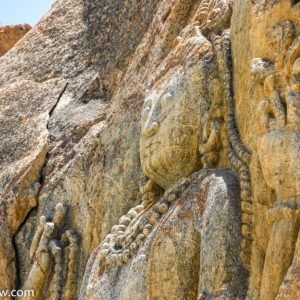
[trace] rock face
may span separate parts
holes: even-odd
[[[27,24],[26,24],[21,25],[9,26],[0,27],[0,57],[2,56],[14,46],[16,42],[18,42],[31,28],[31,26]]]
[[[37,299],[300,299],[299,253],[300,201],[300,172],[298,167],[300,158],[300,2],[292,0],[168,0],[130,1],[58,0],[46,16],[14,47],[0,59],[0,237],[0,290],[20,288],[34,290]]]

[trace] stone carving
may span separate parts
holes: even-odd
[[[182,178],[190,174],[200,166],[198,148],[213,150],[217,153],[220,143],[219,139],[210,140],[204,145],[199,145],[200,135],[199,128],[190,125],[201,122],[197,113],[201,108],[191,101],[188,105],[184,92],[180,95],[178,91],[178,78],[183,81],[182,71],[178,70],[178,76],[172,78],[173,82],[165,81],[162,85],[161,90],[154,89],[148,95],[145,101],[142,113],[142,135],[140,147],[141,151],[141,161],[144,173],[150,178],[141,190],[143,197],[143,203],[130,210],[127,215],[121,217],[118,224],[112,228],[111,234],[107,236],[101,247],[101,253],[106,259],[108,264],[114,266],[121,266],[123,262],[128,262],[129,258],[137,252],[138,248],[163,215],[167,213],[171,203],[177,199],[184,186],[188,185],[188,181],[184,181],[177,189],[173,186]],[[206,52],[211,47],[197,28],[188,27],[184,31],[187,41],[181,40],[181,44],[177,46],[177,55],[187,48],[187,43],[198,42],[192,52],[201,51]],[[162,81],[168,72],[163,67],[157,71],[156,77]],[[172,54],[164,61],[162,65],[171,65],[173,59]],[[158,201],[160,190],[172,188],[163,195],[162,200]],[[171,162],[176,158],[177,165],[175,170]],[[137,228],[133,226],[137,221],[141,221]],[[168,137],[167,132],[172,131],[172,136]],[[157,136],[158,131],[162,132],[160,137]],[[188,121],[187,116],[193,118]],[[190,35],[197,33],[195,37]],[[191,60],[195,59],[191,54]],[[211,149],[207,148],[208,143]],[[131,230],[127,230],[129,225]]]
[[[54,216],[52,221],[48,221],[45,216],[41,216],[39,223],[32,242],[29,255],[32,262],[32,266],[23,287],[24,290],[34,290],[35,296],[39,299],[43,299],[45,288],[49,284],[53,299],[76,299],[77,290],[77,261],[79,257],[80,241],[78,233],[72,230],[63,231],[67,210],[63,204],[59,203],[56,206]],[[54,265],[53,275],[51,269]]]
[[[158,297],[176,299],[183,297],[190,299],[208,299],[212,296],[228,299],[242,299],[245,288],[245,278],[246,274],[238,260],[240,223],[236,221],[236,215],[239,210],[238,191],[236,179],[229,171],[209,171],[197,173],[182,182],[178,186],[165,192],[164,196],[158,201],[153,203],[153,208],[134,219],[127,227],[126,231],[121,233],[125,225],[117,225],[91,257],[85,273],[90,276],[84,280],[81,293],[81,299],[110,299],[115,296],[125,299],[142,299],[146,297]],[[124,245],[131,243],[129,247],[123,251],[122,247],[115,247],[122,233],[126,236]],[[193,227],[194,222],[199,222],[199,230],[201,234],[201,245],[199,239],[200,235]],[[235,237],[229,238],[225,232],[228,228]],[[159,283],[162,279],[164,283],[164,289],[159,288]],[[174,252],[178,243],[180,247],[178,254]],[[211,273],[212,269],[218,269],[219,274]],[[225,177],[231,180],[226,183],[222,182]],[[226,195],[226,188],[233,191]],[[169,272],[173,273],[175,278],[170,278]],[[122,216],[120,223],[126,218]],[[208,225],[214,220],[213,225]],[[201,259],[198,255],[202,252]],[[114,232],[119,229],[120,233]]]
[[[276,295],[276,300],[292,299],[293,300],[299,299],[300,293],[299,280],[300,282],[300,275],[299,271],[300,265],[300,242],[299,233],[298,235],[297,242],[296,244],[293,262],[289,268],[287,273],[282,284],[281,285],[277,297]]]
[[[91,1],[57,0],[48,15],[8,52],[0,60],[0,289],[34,289],[37,299],[201,299],[293,300],[300,299],[299,176],[300,53],[299,0],[203,0]],[[57,198],[62,204],[50,211]],[[67,216],[66,207],[73,210]]]
[[[225,122],[227,125],[227,132],[229,143],[228,157],[233,167],[238,173],[240,181],[241,194],[242,226],[242,231],[243,239],[241,243],[241,248],[242,250],[240,255],[244,264],[248,269],[250,268],[251,254],[253,220],[252,197],[251,179],[250,175],[249,166],[251,157],[251,153],[244,145],[241,141],[236,122],[235,115],[235,107],[233,91],[232,76],[231,72],[232,68],[231,63],[231,46],[229,33],[225,31],[221,39],[217,36],[213,37],[215,38],[216,51],[219,64],[219,69],[224,87],[224,91],[227,109],[227,113],[224,113],[225,118]],[[223,136],[222,141],[226,140]]]
[[[109,267],[119,267],[124,264],[128,263],[129,259],[135,255],[140,247],[163,216],[167,213],[172,202],[174,202],[189,185],[189,180],[186,179],[175,189],[166,192],[160,201],[156,202],[157,198],[153,198],[151,202],[144,200],[141,205],[139,205],[133,208],[125,215],[120,218],[119,224],[114,226],[111,233],[105,239],[101,245],[100,252],[101,257]],[[148,180],[148,185],[152,181]],[[141,188],[141,192],[143,192],[143,188]],[[136,222],[138,225],[134,226]]]
[[[289,21],[282,21],[273,28],[272,33],[276,40],[276,44],[278,49],[277,58],[273,65],[269,61],[262,66],[257,67],[257,62],[262,62],[262,59],[253,59],[252,68],[259,79],[264,78],[263,82],[266,99],[259,104],[257,111],[257,119],[259,131],[259,137],[257,141],[257,150],[264,178],[268,186],[276,195],[272,203],[268,203],[267,219],[271,230],[265,257],[261,284],[260,299],[271,299],[275,298],[291,264],[294,256],[295,247],[300,226],[300,173],[298,168],[300,157],[299,145],[300,141],[300,71],[299,67],[300,53],[300,37],[295,37],[295,31],[293,23]]]
[[[121,218],[90,258],[81,292],[81,299],[109,299],[113,298],[130,299],[162,298],[175,299],[208,299],[215,296],[224,299],[243,299],[247,273],[239,259],[240,247],[239,192],[237,180],[231,171],[207,169],[216,166],[219,160],[219,152],[225,149],[221,139],[225,134],[225,112],[223,98],[227,91],[222,84],[222,72],[226,73],[227,66],[224,60],[219,62],[219,56],[230,51],[229,33],[225,32],[222,36],[215,35],[209,40],[202,34],[199,26],[188,24],[176,40],[175,46],[155,72],[150,89],[146,95],[141,118],[140,159],[144,175],[140,187],[142,202]],[[244,158],[247,154],[240,142],[233,138],[233,146]],[[209,1],[217,7],[227,1]],[[157,288],[158,280],[163,280],[164,288]],[[217,274],[211,270],[219,270]],[[209,3],[204,1],[202,5]]]
[[[228,27],[230,20],[232,12],[232,6],[233,0],[203,0],[199,6],[194,18],[193,17],[194,24],[199,26],[200,30],[204,33],[221,30]]]

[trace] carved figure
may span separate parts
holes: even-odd
[[[30,258],[32,262],[32,266],[23,287],[24,290],[34,290],[36,298],[41,299],[43,298],[44,289],[47,284],[51,287],[53,299],[75,299],[76,295],[77,277],[76,260],[78,259],[80,242],[78,233],[72,230],[67,231],[62,234],[64,226],[66,214],[66,207],[59,203],[55,207],[55,213],[52,221],[48,221],[45,216],[41,217],[35,234],[32,243],[30,250]],[[51,269],[54,265],[54,270],[53,275]]]
[[[260,137],[257,142],[257,150],[265,182],[276,195],[273,203],[268,203],[268,221],[271,231],[265,257],[261,284],[260,299],[275,299],[281,285],[293,260],[294,252],[300,226],[300,173],[299,169],[300,155],[299,147],[300,141],[300,80],[299,76],[300,38],[295,36],[295,32],[293,24],[287,20],[278,24],[272,31],[277,41],[279,51],[274,65],[268,62],[268,68],[262,68],[259,73],[261,78],[265,75],[264,84],[266,99],[260,103],[257,110],[257,118]],[[253,63],[257,62],[256,58]]]
[[[240,218],[239,188],[237,179],[232,171],[208,169],[197,172],[203,167],[215,167],[218,162],[218,153],[223,147],[220,137],[225,119],[222,99],[228,88],[222,85],[223,76],[219,74],[228,67],[224,61],[219,61],[216,53],[228,50],[228,33],[208,39],[200,32],[200,27],[194,24],[187,26],[176,40],[175,46],[154,74],[151,88],[146,96],[141,118],[140,157],[144,175],[148,178],[143,180],[140,188],[142,196],[141,204],[133,208],[121,218],[90,258],[87,266],[80,299],[113,299],[209,299],[213,297],[224,299],[243,299],[247,273],[240,261]],[[216,5],[229,3],[225,1],[210,1]],[[238,150],[241,142],[234,140],[234,144]],[[203,20],[196,16],[192,22]],[[164,289],[157,289],[164,281]]]

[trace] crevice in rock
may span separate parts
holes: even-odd
[[[40,193],[44,185],[44,178],[45,168],[46,168],[49,157],[49,151],[47,151],[43,165],[40,171],[40,175],[38,181],[40,185],[38,191],[36,195],[36,201],[37,205],[30,210],[16,232],[12,239],[12,244],[14,249],[15,255],[16,280],[15,285],[16,289],[20,289],[21,288],[20,267],[19,253],[15,238],[19,233],[32,215],[34,211],[37,211],[38,207],[38,201]],[[66,83],[64,87],[60,93],[55,103],[49,112],[49,119],[46,126],[49,132],[49,124],[51,117],[53,114],[61,98],[67,89],[68,83]]]
[[[60,101],[66,90],[68,86],[68,82],[67,82],[61,91],[54,105],[49,112],[49,118],[46,127],[49,133],[49,126],[51,118],[51,117],[53,114]],[[46,157],[44,165],[41,171],[41,175],[40,180],[41,188],[43,187],[45,180],[45,171],[47,163],[49,159],[50,154],[49,153],[49,149],[46,154]]]
[[[35,207],[31,209],[22,223],[19,227],[18,230],[14,236],[12,240],[12,244],[14,249],[15,255],[15,260],[16,274],[16,278],[15,287],[17,290],[22,288],[21,275],[20,277],[21,271],[20,264],[19,253],[15,238],[19,233],[32,215],[37,209],[38,206]],[[41,186],[37,196],[37,198],[38,198],[41,188]]]
[[[58,105],[61,98],[65,92],[67,88],[68,84],[67,82],[64,87],[60,93],[58,97],[56,102],[49,112],[49,120],[47,124],[47,130],[48,128],[48,127],[50,119],[54,112],[57,106]]]
[[[12,240],[12,244],[15,254],[15,266],[16,272],[15,285],[15,289],[19,289],[20,287],[21,282],[20,275],[20,267],[18,250],[15,239],[15,235]],[[19,231],[22,227],[22,224],[19,228],[18,232],[15,234],[17,235]],[[27,216],[26,219],[24,220],[27,220]],[[30,212],[28,215],[29,216]]]
[[[33,185],[37,183],[39,184],[38,187],[37,191],[35,195],[36,202],[36,206],[31,208],[20,225],[19,225],[17,230],[13,236],[12,239],[12,245],[14,250],[15,256],[15,270],[16,270],[15,287],[16,289],[20,289],[22,287],[21,272],[20,260],[19,253],[16,241],[16,238],[22,229],[24,225],[28,222],[29,219],[36,210],[37,210],[38,206],[38,199],[43,185],[42,182],[43,182],[42,175],[44,169],[47,161],[46,157],[46,155],[42,166],[40,169],[39,173],[39,177],[35,183]]]
[[[300,3],[300,0],[292,0],[292,4],[293,6],[299,3]]]
[[[31,209],[28,213],[23,221],[20,225],[12,240],[12,244],[14,249],[15,254],[16,274],[16,278],[15,287],[16,289],[20,289],[22,288],[21,283],[22,285],[20,273],[21,274],[20,264],[19,253],[17,245],[15,240],[17,236],[22,229],[28,221],[29,219],[36,210],[37,212],[38,206],[38,201],[41,190],[43,186],[43,171],[47,163],[47,158],[45,158],[45,160],[40,172],[40,176],[38,181],[39,185],[40,183],[38,191],[36,195],[36,206]]]

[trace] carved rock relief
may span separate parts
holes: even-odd
[[[258,138],[253,153],[243,144],[236,119],[236,111],[233,87],[231,40],[229,31],[224,29],[229,28],[233,1],[219,0],[204,0],[192,4],[179,3],[185,10],[183,19],[192,11],[196,14],[190,17],[187,26],[183,20],[179,26],[185,27],[177,38],[171,43],[173,32],[168,35],[163,60],[157,67],[148,85],[142,110],[140,150],[143,173],[140,184],[140,193],[135,201],[140,202],[120,218],[97,250],[98,262],[109,274],[116,272],[124,273],[153,240],[155,249],[159,239],[153,238],[157,232],[166,230],[163,223],[173,222],[168,218],[191,188],[193,180],[206,183],[211,176],[220,176],[220,172],[209,176],[204,169],[224,168],[229,166],[227,155],[240,180],[241,224],[232,219],[234,229],[238,225],[242,236],[241,245],[236,247],[245,266],[252,274],[254,270],[252,263],[256,244],[252,188],[257,182],[251,182],[250,165],[253,155],[257,155],[260,171],[271,196],[267,196],[263,204],[267,210],[264,228],[271,233],[267,239],[265,253],[262,257],[262,270],[257,284],[259,291],[258,299],[298,299],[299,293],[295,288],[299,281],[299,214],[299,185],[300,173],[299,169],[300,89],[300,41],[296,23],[284,20],[270,30],[270,38],[277,49],[276,60],[265,57],[252,58],[251,73],[256,86],[263,86],[265,95],[257,109]],[[59,203],[52,219],[41,217],[30,251],[31,268],[23,288],[35,289],[39,297],[75,299],[79,290],[77,276],[76,261],[79,256],[80,238],[76,230],[67,230],[63,222],[66,215],[66,207]],[[80,96],[80,101],[87,104],[99,99],[106,102],[111,96],[105,82],[97,74]],[[226,277],[223,282],[213,291],[199,283],[199,300],[214,297],[234,299]],[[280,1],[257,1],[248,1],[257,6],[255,13],[260,14],[272,7],[276,7]],[[202,263],[198,259],[193,266],[200,267],[202,278],[210,277],[203,271],[205,264],[203,256],[211,254],[202,250]],[[154,264],[164,258],[155,257],[150,263],[151,272],[158,267]],[[168,276],[159,265],[157,275]],[[288,1],[290,7],[299,6],[299,1]],[[203,192],[199,197],[204,204],[207,199],[207,195]],[[199,236],[190,239],[198,244],[194,248],[200,247]],[[101,278],[100,274],[92,274],[93,282]],[[158,279],[153,278],[156,287],[160,287]],[[213,207],[215,194],[212,194],[211,207]],[[202,236],[202,246],[208,241]],[[192,207],[197,202],[189,201]],[[150,294],[154,297],[156,293],[152,290]],[[174,251],[184,249],[179,246]],[[167,12],[162,21],[168,18]],[[194,5],[195,10],[189,10]],[[9,280],[13,281],[14,274]]]
[[[146,178],[142,180],[140,191],[142,198],[141,204],[133,208],[121,218],[91,257],[86,270],[86,278],[82,287],[81,298],[93,299],[96,294],[99,299],[108,299],[120,292],[121,297],[127,300],[129,287],[137,281],[142,281],[141,285],[146,285],[142,274],[139,279],[130,272],[134,269],[151,269],[155,262],[150,259],[139,265],[148,252],[149,244],[154,250],[157,246],[156,236],[176,208],[177,202],[181,200],[182,193],[188,191],[191,181],[191,175],[202,168],[214,168],[218,166],[221,151],[227,151],[230,144],[234,163],[238,170],[243,181],[241,195],[244,201],[251,202],[251,187],[248,166],[251,154],[240,141],[238,130],[235,123],[234,100],[232,93],[232,75],[230,69],[230,33],[226,31],[219,35],[219,29],[228,22],[228,16],[222,13],[222,7],[226,4],[226,13],[231,10],[231,1],[203,1],[191,24],[187,25],[176,39],[172,50],[159,66],[154,74],[146,95],[141,117],[140,158],[143,171]],[[220,268],[220,274],[223,273],[224,267],[217,257],[221,258],[227,252],[222,247],[215,246],[215,252],[224,250],[213,258],[205,251],[207,242],[203,235],[203,242],[203,258],[200,277],[208,280],[199,284],[199,299],[208,299],[213,294],[230,299],[241,295],[238,291],[235,271],[240,268],[240,280],[244,281],[246,273],[241,266],[239,255],[240,246],[235,246],[235,260],[231,262],[231,252],[227,257],[234,269],[230,279],[220,279],[223,283],[219,285],[219,278],[206,274],[210,268]],[[239,243],[241,229],[238,213],[232,220],[224,207],[224,214],[229,218],[224,222],[232,222],[233,227],[238,228],[235,242]],[[129,276],[132,282],[124,287],[122,282]],[[226,235],[226,228],[220,224],[220,234]],[[201,31],[201,24],[203,32],[218,31],[205,37]],[[231,238],[225,239],[224,244],[229,246]],[[145,287],[144,293],[151,293],[151,288]],[[208,18],[196,17],[203,13]],[[162,269],[160,274],[166,274],[167,270]],[[251,241],[246,231],[243,235]],[[248,251],[250,247],[247,243],[244,248]],[[218,198],[216,193],[211,199]],[[178,257],[173,261],[176,266]],[[112,284],[114,289],[107,290]],[[239,282],[241,288],[245,283]],[[249,221],[244,213],[243,218]],[[202,195],[204,203],[206,196]],[[222,15],[221,20],[216,17]],[[173,283],[177,285],[175,278]]]
[[[260,291],[260,299],[274,299],[278,293],[281,285],[293,260],[300,226],[299,194],[300,174],[298,166],[300,155],[299,147],[300,139],[300,95],[299,72],[300,40],[296,33],[294,25],[291,21],[281,21],[271,30],[271,35],[278,50],[276,61],[272,62],[266,58],[256,58],[252,60],[251,70],[254,80],[259,84],[263,84],[266,99],[261,102],[257,109],[257,120],[259,129],[257,143],[257,151],[262,172],[265,182],[275,195],[271,202],[266,204],[268,208],[267,215],[267,225],[271,229],[264,260]],[[291,277],[291,269],[287,276]]]
[[[53,219],[49,220],[44,216],[41,217],[34,236],[32,242],[29,254],[31,262],[31,268],[22,288],[25,290],[33,290],[35,294],[34,296],[40,299],[51,295],[51,299],[75,299],[77,294],[77,278],[78,274],[77,269],[80,252],[80,235],[74,230],[65,230],[65,225],[67,209],[63,204],[58,203],[55,208]],[[45,290],[48,291],[49,295],[45,294]]]

